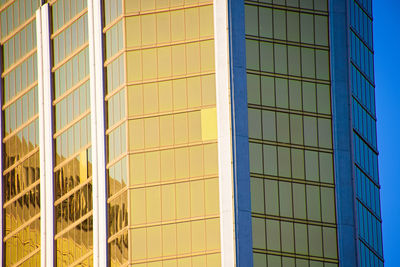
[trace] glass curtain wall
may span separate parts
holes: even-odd
[[[378,171],[376,124],[375,101],[373,52],[372,19],[372,0],[357,1],[359,0],[349,0],[350,19],[351,61],[350,67],[351,71],[352,101],[353,115],[353,134],[356,184],[357,202],[358,241],[360,256],[360,266],[383,266],[382,227],[379,190],[380,190]]]
[[[212,0],[135,0],[117,1],[105,0],[104,5],[104,24],[107,124],[107,147],[109,238],[109,258],[111,265],[152,266],[220,266],[219,180],[218,169],[215,74],[214,61],[213,6]]]
[[[2,178],[3,186],[3,205],[2,210],[4,220],[2,224],[3,230],[3,265],[8,266],[26,265],[33,266],[40,266],[40,193],[38,115],[38,98],[36,32],[36,25],[35,12],[38,7],[38,0],[0,0],[1,32],[0,39],[2,58],[1,81],[5,89],[1,92],[3,100],[1,104],[1,115],[4,122],[2,136],[3,156],[2,154],[3,168]]]
[[[249,136],[254,266],[287,266],[338,267],[334,177],[333,166],[332,125],[330,82],[328,0],[265,0],[253,1],[245,0],[245,14],[249,128]]]
[[[54,172],[55,246],[55,254],[56,266],[93,266],[93,216],[91,146],[91,128],[90,105],[88,37],[87,0],[59,0],[49,2],[51,6],[51,40],[53,52],[52,72],[53,78],[53,107],[54,121],[53,125],[54,133]]]

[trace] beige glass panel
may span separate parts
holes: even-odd
[[[198,221],[192,221],[191,225],[192,229],[192,237],[191,235],[192,243],[192,251],[194,252],[198,252],[205,251],[206,249],[206,245],[205,222],[204,220],[200,220]],[[205,265],[205,257],[204,257],[202,263],[203,261]],[[205,266],[203,265],[197,265],[200,266]]]
[[[331,114],[330,93],[330,89],[328,85],[317,84],[317,101],[318,113],[329,114]]]
[[[279,221],[273,220],[266,220],[266,227],[267,245],[267,249],[269,250],[273,250],[277,251],[280,250],[280,239],[280,225]]]
[[[173,86],[173,106],[175,110],[178,110],[187,108],[187,88],[186,79],[180,79],[176,80],[173,80],[172,84]]]
[[[201,81],[200,77],[192,77],[194,78],[189,78],[187,79],[188,103],[188,107],[191,108],[201,106],[201,92],[202,94],[201,87]]]
[[[257,253],[253,253],[253,260],[254,266],[259,267],[267,266],[267,258],[266,254]]]
[[[288,107],[289,102],[288,99],[288,83],[286,79],[275,79],[275,86],[276,90],[275,94],[276,100],[276,105],[277,107],[287,109]]]
[[[215,66],[214,60],[215,62],[214,47],[214,42],[212,41],[205,41],[200,43],[201,59],[201,70],[202,72],[209,71],[214,71],[215,69],[214,64]]]
[[[277,130],[277,138],[278,142],[282,142],[287,143],[289,142],[289,114],[285,113],[282,113],[278,112],[277,114],[276,112]]]
[[[278,165],[277,155],[277,151],[276,147],[267,145],[263,145],[263,158],[264,174],[277,176],[278,172],[278,168],[277,163]],[[250,157],[255,158],[250,153]],[[262,172],[262,169],[259,171]],[[261,150],[261,146],[260,144],[260,148]],[[261,156],[260,154],[260,158],[261,160]]]
[[[282,251],[290,253],[293,253],[294,251],[294,230],[293,223],[281,221],[281,233],[282,247]]]
[[[216,86],[215,75],[207,75],[201,77],[202,95],[202,104],[205,105],[212,105],[216,104]]]
[[[278,147],[278,172],[279,176],[286,177],[291,177],[291,164],[290,160],[291,158],[290,153],[290,149],[288,148],[282,147]]]
[[[171,41],[171,22],[170,24],[171,19],[170,16],[171,16],[169,12],[162,12],[164,13],[160,13],[156,14],[157,26],[157,43],[167,43]]]
[[[254,70],[259,70],[260,68],[260,57],[259,42],[252,40],[246,40],[246,54],[247,68]],[[262,48],[261,53],[261,54],[265,59],[261,59],[262,62],[266,61],[266,59],[271,53],[270,52],[268,56],[268,52],[263,49]],[[262,53],[265,52],[265,54]]]
[[[160,146],[164,146],[173,145],[174,143],[174,123],[173,125],[174,119],[173,121],[173,116],[167,115],[169,116],[161,116],[160,119],[160,133],[163,133],[161,134],[160,135]]]
[[[262,124],[263,130],[262,128],[263,139],[265,140],[276,141],[276,119],[275,112],[271,111],[263,110],[262,113]]]
[[[260,218],[252,218],[253,240],[253,247],[255,248],[262,249],[266,249],[266,231],[265,220]]]
[[[158,83],[159,97],[159,111],[162,112],[171,111],[173,108],[173,99],[172,82],[170,81],[164,81],[166,82],[162,82]]]
[[[143,114],[143,89],[141,85],[135,85],[133,86],[129,86],[127,90],[128,91],[127,96],[128,94],[128,116],[135,116]]]
[[[162,221],[168,221],[172,220],[176,218],[175,208],[176,204],[175,196],[176,194],[175,189],[175,185],[166,185],[162,187],[162,192],[161,190],[162,197],[161,201],[162,205],[161,209],[162,211]]]
[[[171,14],[171,34],[172,40],[173,42],[185,40],[185,22],[184,11],[182,10],[176,10],[178,11],[173,11],[169,14]]]
[[[190,222],[186,222],[182,223],[178,223],[177,226],[177,250],[178,254],[180,254],[189,253],[191,249],[191,226]]]
[[[212,250],[219,249],[220,247],[220,233],[219,235],[220,229],[219,231],[220,226],[220,222],[219,218],[215,218],[217,219],[210,219],[206,220],[206,242],[207,250]]]
[[[152,152],[149,152],[145,154],[146,174],[146,183],[155,183],[160,181],[160,152],[156,151]]]
[[[278,183],[279,189],[279,194],[280,216],[288,217],[292,217],[293,215],[292,202],[292,188],[290,183],[286,182],[280,182]]]
[[[258,7],[256,6],[249,5],[245,5],[245,20],[246,18],[245,25],[245,33],[249,35],[253,35],[257,36],[258,34],[259,23],[258,20],[259,15],[258,14]]]
[[[128,122],[129,140],[129,150],[134,150],[143,149],[145,146],[145,133],[144,120],[139,119],[141,120],[131,120]],[[147,137],[146,140],[147,142]]]
[[[201,122],[202,138],[205,142],[205,140],[209,140],[216,139],[218,134],[217,129],[217,123],[216,108],[210,108],[208,109],[202,109],[201,112]]]
[[[162,236],[163,252],[163,256],[171,256],[176,254],[177,250],[177,233],[176,226],[177,225],[173,224],[162,225]]]
[[[190,177],[198,177],[203,175],[204,168],[203,159],[203,148],[200,146],[189,147],[190,159]]]
[[[306,198],[305,185],[294,183],[292,184],[293,188],[293,205],[294,217],[297,218],[302,219],[306,219]]]
[[[177,148],[179,149],[175,149],[175,164],[176,178],[179,179],[185,178],[189,177],[189,160],[188,149],[186,148]]]
[[[157,50],[155,49],[147,49],[142,51],[142,56],[143,62],[142,60],[143,67],[142,65],[143,71],[143,78],[144,80],[155,79],[157,76],[157,67]]]
[[[332,154],[328,153],[319,153],[320,176],[321,182],[330,183],[332,184],[333,182],[333,163]]]
[[[308,254],[308,242],[307,225],[303,224],[296,223],[294,224],[295,234],[295,245],[296,253],[301,254]]]
[[[130,182],[129,180],[130,185],[134,185],[143,184],[145,183],[145,159],[144,154],[134,154],[129,156],[130,174]]]
[[[204,145],[204,169],[205,175],[216,175],[218,172],[218,152],[217,145],[216,143],[214,144],[210,144]]]
[[[279,195],[278,183],[277,181],[269,180],[265,180],[264,183],[264,193],[266,214],[278,216],[279,214],[279,200],[278,193]]]
[[[171,62],[172,61],[171,48],[169,47],[162,47],[157,49],[158,56],[157,57],[158,77],[161,78],[165,77],[169,77],[172,75]]]
[[[260,104],[261,99],[260,92],[261,94],[260,79],[259,75],[255,75],[249,74],[247,76],[247,91],[248,103],[255,104]]]
[[[126,39],[126,46],[129,47],[136,47],[140,46],[142,42],[141,35],[141,29],[140,22],[141,24],[140,17],[138,16],[134,16],[132,17],[127,17],[126,20],[126,35],[125,33]],[[130,2],[132,1],[128,1],[126,2]]]
[[[308,220],[320,221],[321,219],[321,214],[320,195],[320,191],[319,187],[315,186],[308,185],[306,186],[307,198],[307,216]]]
[[[190,43],[186,45],[186,55],[187,69],[187,73],[189,74],[196,73],[200,72],[200,66],[201,68],[200,59],[200,47],[199,43],[195,42],[196,43]]]
[[[161,166],[161,179],[162,181],[166,181],[173,180],[175,177],[175,157],[174,150],[164,150],[160,152]]]
[[[127,81],[138,81],[142,79],[142,67],[141,52],[139,51],[130,51],[132,52],[127,52]]]
[[[156,118],[149,118],[144,120],[144,126],[145,148],[151,148],[158,147],[160,144],[160,129],[159,118],[155,117]],[[132,141],[135,143],[135,140]]]
[[[334,190],[331,188],[326,188],[322,187],[321,190],[321,201],[322,217],[322,221],[324,222],[335,223],[336,219],[335,218],[335,205]]]
[[[194,181],[190,183],[191,201],[191,217],[195,217],[204,216],[205,212],[205,202],[204,181]]]
[[[146,258],[147,239],[146,236],[146,228],[137,228],[139,229],[135,229],[131,230],[131,251],[132,259],[134,260],[138,260]]]
[[[188,118],[187,113],[180,113],[182,114],[177,114],[173,116],[174,122],[174,132],[175,144],[180,144],[189,142],[188,141]]]
[[[337,243],[336,230],[335,228],[323,227],[324,252],[324,256],[330,258],[336,258],[337,256]]]
[[[190,9],[185,9],[185,27],[186,39],[189,40],[194,39],[198,39],[199,37],[199,29],[200,31],[199,22],[200,22],[199,17],[199,8],[188,8]]]
[[[302,116],[298,115],[290,115],[290,140],[292,144],[299,144],[299,145],[303,144],[303,120]]]
[[[149,15],[144,15],[140,16],[141,20],[141,24],[142,44],[143,46],[154,45],[156,42],[156,15],[154,14],[147,14]]]
[[[306,180],[317,181],[319,180],[319,176],[318,159],[318,153],[314,151],[310,151],[306,150],[305,153],[305,166],[306,176]]]
[[[215,215],[219,213],[219,183],[218,178],[213,178],[215,179],[209,179],[205,180],[205,209],[206,215]]]
[[[250,177],[251,190],[252,194],[251,195],[251,200],[252,212],[260,213],[264,213],[264,200],[263,181],[262,179],[254,178]],[[265,202],[269,203],[268,201]]]
[[[153,258],[162,256],[162,241],[161,226],[157,226],[153,227],[148,227],[147,230],[147,240],[148,244],[147,251],[147,257],[149,258]]]
[[[249,109],[248,112],[248,124],[249,122],[248,128],[249,134],[249,138],[252,138],[261,139],[262,134],[261,127],[261,110],[255,109]]]
[[[190,188],[189,183],[178,183],[180,184],[176,184],[176,192],[177,204],[176,208],[177,212],[177,219],[181,219],[190,217]]]
[[[200,27],[200,36],[202,37],[209,36],[213,35],[214,31],[214,23],[213,6],[209,5],[209,6],[200,7],[199,9]]]

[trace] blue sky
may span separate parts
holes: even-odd
[[[400,68],[400,0],[373,0],[374,33],[375,69],[376,97],[378,128],[378,145],[380,154],[379,160],[381,191],[381,203],[383,215],[383,237],[384,247],[385,267],[396,267],[400,266],[400,248],[399,244],[400,236],[400,157],[399,153],[400,149],[399,141],[400,131],[400,90],[399,86]]]

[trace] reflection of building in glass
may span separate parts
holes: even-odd
[[[2,250],[3,266],[19,265],[23,263],[34,266],[40,262],[41,240],[40,225],[41,221],[40,198],[40,190],[41,184],[39,170],[39,128],[37,58],[35,10],[39,7],[38,1],[0,1],[1,52],[0,63],[1,83],[0,87],[1,97],[1,138],[2,142],[1,153],[2,160],[0,164],[2,176],[1,182],[2,194]]]
[[[220,0],[54,0],[48,1],[0,0],[1,132],[1,174],[2,202],[1,255],[4,266],[209,266],[301,266],[318,267],[353,266],[383,266],[375,116],[371,0]]]

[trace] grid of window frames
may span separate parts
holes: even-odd
[[[357,200],[358,241],[360,256],[360,266],[364,267],[369,266],[375,266],[379,267],[383,266],[383,257],[380,202],[379,191],[380,187],[379,183],[378,170],[375,106],[374,77],[373,57],[371,0],[353,0],[349,2],[350,18],[351,46],[351,73],[353,120],[353,131],[354,151]]]
[[[135,266],[162,266],[220,266],[219,197],[215,78],[214,59],[213,6],[211,0],[167,0],[117,1],[105,0],[104,5],[104,20],[106,84],[108,177],[109,253],[110,266],[115,266],[131,264]]]
[[[3,240],[3,263],[7,266],[21,265],[40,266],[40,193],[38,115],[38,106],[36,38],[36,28],[35,11],[38,6],[38,1],[24,0],[6,1],[0,1],[1,49],[3,64],[1,71],[1,81],[5,89],[1,92],[3,99],[1,113],[4,123],[4,127],[2,144],[4,149],[4,155],[2,155],[3,167],[2,179],[3,185],[3,205],[2,209],[4,221],[2,225],[4,233]]]
[[[334,177],[333,166],[331,99],[330,89],[328,0],[261,0],[259,1],[245,1],[245,16],[249,134],[253,245],[254,266],[292,266],[338,267]]]
[[[51,36],[53,51],[53,61],[52,69],[54,84],[53,100],[54,128],[55,165],[54,170],[55,248],[56,266],[93,266],[93,219],[91,141],[90,96],[89,79],[88,32],[87,0],[58,0],[50,1],[51,9],[52,29]]]

